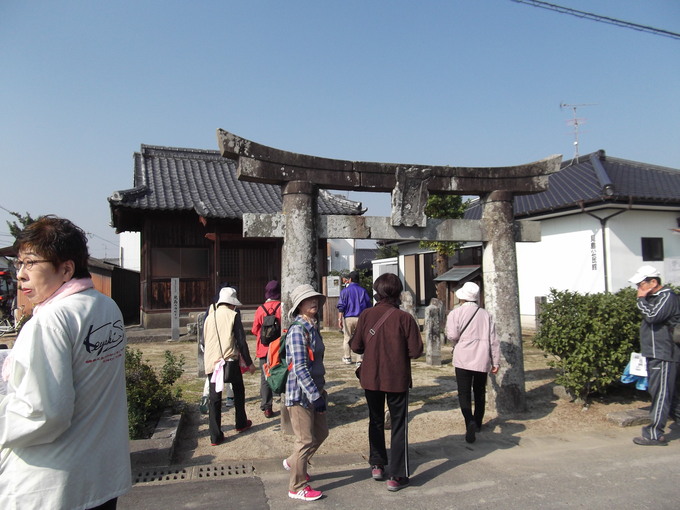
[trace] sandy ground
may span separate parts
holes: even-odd
[[[285,458],[291,450],[293,438],[282,433],[279,416],[280,405],[275,397],[275,417],[267,420],[259,408],[259,374],[245,375],[247,413],[254,425],[249,431],[239,434],[234,429],[234,410],[224,407],[222,422],[227,441],[216,447],[210,445],[206,415],[199,414],[198,405],[202,383],[196,376],[195,344],[190,342],[170,343],[159,342],[150,344],[132,344],[153,359],[166,349],[186,355],[185,373],[181,382],[193,389],[185,390],[184,397],[187,402],[185,425],[182,429],[173,463],[187,465],[245,459]],[[596,399],[587,407],[555,396],[554,371],[547,367],[545,356],[526,340],[524,347],[527,411],[513,415],[496,416],[487,406],[484,429],[478,436],[481,441],[485,434],[511,435],[516,438],[556,434],[569,431],[597,432],[619,427],[606,420],[607,414],[616,411],[645,408],[648,404],[646,394],[626,387],[603,399]],[[449,436],[454,440],[464,441],[463,419],[458,406],[455,379],[451,362],[451,349],[446,344],[442,350],[443,365],[439,367],[427,366],[424,356],[412,362],[414,386],[410,394],[409,417],[409,443],[415,445]],[[336,332],[327,331],[323,334],[326,347],[325,363],[327,374],[329,437],[319,450],[318,455],[356,453],[367,456],[367,410],[361,388],[354,374],[354,367],[342,364],[342,336]],[[248,337],[254,353],[254,337]],[[631,437],[638,432],[631,429]]]

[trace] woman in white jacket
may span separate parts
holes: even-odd
[[[112,300],[95,290],[87,267],[88,251],[84,232],[68,220],[48,215],[29,225],[17,236],[18,257],[15,261],[19,290],[34,305],[33,316],[23,327],[3,367],[2,376],[7,385],[7,393],[0,401],[0,508],[7,510],[36,508],[63,509],[115,509],[118,497],[130,490],[131,482],[125,378],[125,330],[121,312]]]
[[[495,326],[488,312],[477,304],[480,287],[472,282],[466,282],[455,294],[463,303],[448,314],[446,325],[446,337],[454,345],[453,360],[458,388],[459,405],[465,420],[466,433],[465,438],[468,443],[473,443],[476,438],[475,434],[481,429],[485,408],[485,395],[488,373],[497,373],[500,365],[500,346],[495,331]],[[472,393],[474,393],[474,413],[472,409]]]

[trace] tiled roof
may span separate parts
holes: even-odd
[[[519,195],[514,197],[514,212],[516,218],[529,218],[581,208],[581,202],[585,206],[613,204],[660,205],[680,207],[680,170],[657,166],[606,156],[605,152],[601,150],[596,152],[562,164],[561,170],[549,176],[549,185],[547,191],[531,195]],[[475,200],[468,208],[465,214],[465,219],[479,219],[481,215],[481,203]]]
[[[134,153],[134,188],[114,192],[109,199],[112,207],[122,207],[141,210],[194,211],[200,216],[208,218],[240,219],[244,213],[276,213],[282,210],[281,188],[277,185],[238,181],[236,173],[236,161],[222,157],[218,151],[164,147],[141,145],[141,152]],[[361,202],[355,202],[319,189],[318,208],[321,215],[361,215],[364,211]]]

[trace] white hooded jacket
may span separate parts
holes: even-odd
[[[125,331],[121,313],[113,301],[97,291],[88,289],[48,304],[24,326],[12,349],[6,395],[0,401],[0,507],[4,510],[41,508],[74,510],[95,507],[128,491],[131,486],[127,409],[125,385]]]

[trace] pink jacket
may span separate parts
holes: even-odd
[[[455,367],[480,372],[490,372],[492,367],[500,366],[500,344],[496,335],[494,323],[487,311],[473,302],[467,302],[452,310],[448,315],[446,323],[446,337],[454,345],[454,356],[453,363]],[[478,310],[476,314],[461,336],[460,332],[465,326],[473,315]]]

